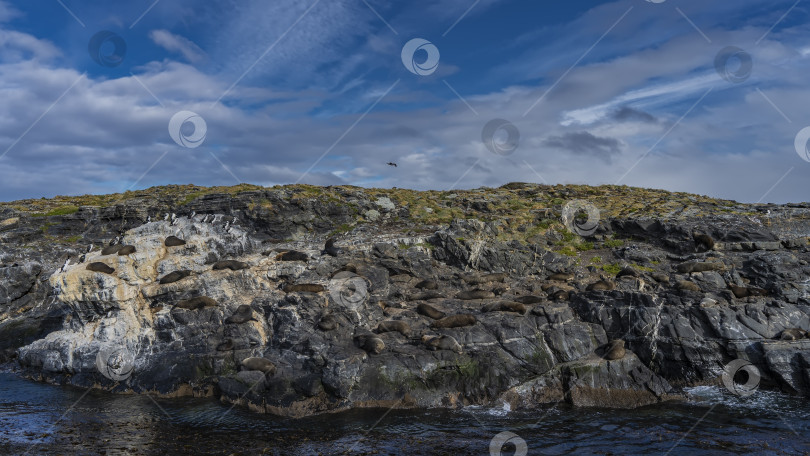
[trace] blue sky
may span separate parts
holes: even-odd
[[[747,202],[809,201],[810,157],[794,144],[798,133],[810,124],[810,32],[810,2],[791,0],[666,0],[657,3],[643,0],[551,2],[532,0],[460,0],[396,2],[377,0],[156,1],[0,0],[0,199],[115,192],[166,184],[230,185],[240,182],[271,185],[297,182],[425,189],[473,188],[522,181],[545,183],[623,184],[699,193]],[[431,74],[414,74],[402,63],[402,49],[412,39],[426,40],[439,51],[439,64]],[[177,112],[191,112],[204,121],[205,138],[193,149],[175,141],[169,131],[170,120]],[[103,31],[125,43],[127,52],[117,67],[95,62],[89,49],[92,37]],[[485,126],[495,118],[514,125],[516,149],[494,154],[481,138]],[[719,53],[730,46],[737,47],[723,67],[726,75],[740,71],[741,59],[751,58],[751,69],[734,82],[723,78],[715,65]],[[115,48],[108,39],[94,55],[105,57]],[[191,136],[195,129],[186,122],[176,136]],[[506,129],[496,131],[495,144],[507,140]],[[422,50],[415,55],[417,65],[428,55]]]

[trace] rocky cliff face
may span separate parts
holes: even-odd
[[[552,187],[512,183],[503,188],[448,193],[306,187],[204,189],[196,187],[169,187],[122,195],[7,203],[0,208],[0,350],[28,376],[45,381],[103,388],[118,392],[154,392],[165,395],[213,395],[263,412],[301,416],[353,407],[450,407],[469,404],[507,404],[514,409],[565,400],[579,406],[632,407],[678,398],[682,386],[717,381],[727,363],[740,358],[755,366],[760,387],[780,389],[791,394],[810,395],[810,339],[793,329],[810,330],[810,244],[810,205],[752,206],[688,195],[615,187]],[[588,199],[599,211],[598,218],[578,219],[568,203]],[[109,244],[133,248],[110,253]]]

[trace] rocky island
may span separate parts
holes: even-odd
[[[427,408],[501,404],[515,411],[563,401],[578,406],[631,408],[681,398],[685,386],[719,382],[726,365],[741,359],[756,370],[757,387],[810,396],[810,204],[752,205],[688,194],[614,186],[550,186],[514,183],[502,187],[448,192],[295,185],[268,188],[246,185],[226,187],[167,186],[120,194],[17,201],[0,204],[0,348],[3,360],[32,380],[108,390],[112,393],[209,396],[259,412],[296,417],[363,407]]]

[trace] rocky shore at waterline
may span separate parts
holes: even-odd
[[[718,381],[726,365],[739,359],[755,367],[758,387],[810,396],[810,277],[810,204],[750,205],[686,194],[630,188],[510,184],[501,188],[446,192],[299,186],[210,188],[175,185],[122,194],[19,201],[0,204],[0,350],[25,376],[48,382],[96,387],[119,393],[214,396],[258,411],[295,417],[359,407],[447,407],[506,404],[513,410],[564,401],[574,405],[629,408],[680,398],[681,387]],[[588,207],[572,218],[572,208]]]

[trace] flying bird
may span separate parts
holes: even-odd
[[[397,164],[393,162],[389,162],[386,164],[393,167],[397,167]]]

